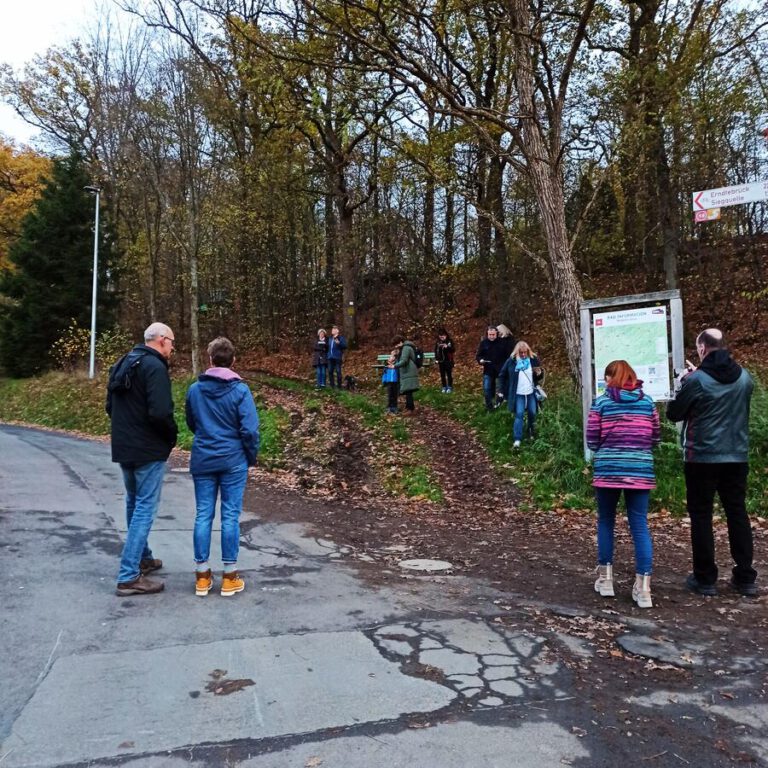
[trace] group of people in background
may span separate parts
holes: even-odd
[[[515,342],[510,330],[504,325],[489,325],[476,353],[476,360],[483,368],[483,390],[486,410],[493,411],[506,400],[508,410],[513,414],[513,448],[519,448],[525,431],[532,440],[535,436],[535,422],[543,395],[541,384],[544,378],[544,370],[538,357],[525,341]]]
[[[700,363],[698,367],[687,361],[685,370],[678,376],[673,398],[667,403],[666,416],[671,422],[682,422],[681,440],[683,449],[688,514],[690,519],[693,569],[686,579],[686,588],[702,596],[716,596],[717,571],[713,526],[713,506],[716,493],[725,511],[733,566],[730,583],[736,592],[745,597],[757,596],[756,572],[753,566],[753,535],[746,509],[749,440],[748,429],[753,380],[748,372],[734,361],[726,347],[721,330],[712,327],[698,334],[696,348]],[[616,508],[623,492],[635,554],[635,577],[631,595],[640,608],[652,608],[651,585],[653,551],[648,522],[649,493],[656,487],[652,450],[661,440],[659,415],[651,398],[642,391],[643,383],[626,360],[614,360],[604,370],[605,392],[594,400],[588,415],[586,441],[593,454],[593,484],[596,494],[598,521],[597,525],[598,563],[595,591],[606,598],[615,596],[613,563]]]
[[[178,437],[168,367],[176,340],[169,326],[155,322],[144,331],[144,339],[110,369],[106,406],[111,422],[112,460],[120,464],[124,481],[127,530],[117,581],[116,594],[121,597],[157,593],[164,589],[164,583],[147,575],[162,568],[162,560],[154,557],[147,540],[158,508],[167,461]],[[213,587],[213,575],[209,563],[212,529],[217,500],[220,500],[222,574],[220,595],[228,597],[243,591],[246,585],[237,568],[240,537],[240,516],[249,467],[255,464],[260,445],[259,416],[250,388],[233,369],[236,349],[228,338],[217,337],[208,346],[209,367],[187,391],[185,406],[186,423],[194,435],[189,468],[194,482],[196,510],[193,537],[196,596],[206,596]]]
[[[331,389],[342,387],[342,368],[343,354],[347,347],[347,343],[344,337],[340,333],[340,329],[334,325],[331,329],[330,338],[325,329],[321,328],[317,331],[317,337],[313,350],[312,365],[315,370],[316,389],[325,389],[327,380]]]

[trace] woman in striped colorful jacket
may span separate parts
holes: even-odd
[[[636,576],[631,598],[642,608],[652,608],[650,581],[652,566],[652,545],[647,519],[650,490],[656,487],[652,451],[660,441],[660,426],[658,413],[651,398],[643,393],[642,384],[632,367],[623,359],[609,362],[605,370],[606,391],[593,402],[588,416],[587,431],[587,445],[594,453],[593,485],[595,489],[598,513],[598,577],[594,589],[602,596],[614,596],[613,569],[614,530],[617,505],[623,490],[628,520],[635,548]]]

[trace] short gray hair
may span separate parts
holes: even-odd
[[[144,342],[152,341],[160,337],[166,337],[172,334],[171,327],[159,322],[154,322],[144,330]]]
[[[208,344],[207,351],[208,355],[213,365],[217,367],[223,367],[230,368],[233,364],[235,353],[235,348],[231,341],[225,337],[217,337]]]

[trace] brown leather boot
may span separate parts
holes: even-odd
[[[117,583],[116,595],[121,597],[128,596],[158,593],[164,590],[164,582],[152,580],[141,574],[135,579],[129,582]]]
[[[140,572],[143,574],[147,574],[153,571],[161,569],[163,565],[162,559],[150,558],[145,558],[140,561]]]

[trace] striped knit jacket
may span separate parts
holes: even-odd
[[[587,445],[594,453],[593,486],[599,487],[644,490],[656,487],[653,463],[652,448],[660,443],[660,426],[658,413],[651,398],[643,393],[641,386],[642,382],[638,382],[638,388],[631,390],[610,388],[593,402],[588,416],[587,429]]]

